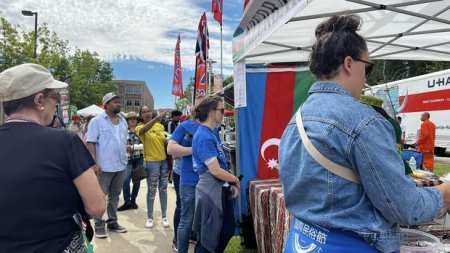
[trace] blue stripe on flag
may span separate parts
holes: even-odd
[[[262,124],[265,98],[266,82],[267,73],[246,73],[246,84],[247,106],[248,107],[238,108],[238,118],[239,150],[240,161],[239,166],[241,175],[245,175],[242,180],[241,185],[241,195],[242,213],[246,215],[248,214],[246,203],[246,191],[248,184],[248,182],[256,178],[260,145],[260,141],[262,129]]]

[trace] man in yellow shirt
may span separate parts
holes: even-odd
[[[166,138],[164,132],[164,126],[158,122],[165,115],[163,114],[158,115],[147,106],[143,106],[139,112],[139,116],[142,122],[135,129],[136,132],[144,145],[144,158],[149,176],[147,179],[148,190],[147,195],[147,218],[146,227],[153,228],[154,224],[153,217],[153,208],[156,191],[158,188],[162,215],[162,223],[163,227],[168,227],[169,223],[166,217],[167,203],[168,167],[166,157],[165,144]]]

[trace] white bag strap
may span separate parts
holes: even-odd
[[[348,168],[335,163],[323,156],[313,145],[307,135],[304,128],[301,115],[301,108],[299,108],[296,117],[296,121],[298,130],[302,141],[306,149],[316,162],[329,171],[339,176],[355,183],[360,184],[360,180],[352,170]]]

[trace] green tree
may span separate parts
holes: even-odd
[[[24,62],[27,60],[26,51],[26,44],[21,39],[17,30],[18,25],[15,27],[10,24],[4,17],[0,16],[0,72],[6,69]]]
[[[186,98],[188,102],[188,104],[192,104],[192,87],[194,87],[195,80],[193,79],[196,77],[190,77],[190,80],[184,91],[184,98]]]
[[[416,76],[434,72],[447,69],[450,69],[450,62],[442,62],[420,61],[394,60],[375,60],[374,62],[375,64],[374,71],[367,81],[368,85],[376,85],[403,79]]]
[[[38,28],[38,48],[37,59],[33,59],[34,45],[34,31],[26,33],[27,32],[18,33],[19,26],[13,26],[4,18],[0,16],[0,72],[10,67],[27,62],[33,62],[44,66],[53,74],[56,79],[69,83],[69,87],[71,100],[71,104],[80,108],[94,104],[99,104],[103,95],[108,92],[115,91],[116,87],[111,81],[113,77],[113,70],[109,62],[100,60],[97,53],[86,50],[76,49],[74,55],[69,54],[68,40],[61,40],[56,33],[49,30],[46,22]]]
[[[80,108],[88,106],[92,104],[99,104],[104,94],[116,90],[116,86],[111,81],[113,77],[112,72],[112,68],[109,63],[99,60],[97,52],[92,53],[88,50],[83,51],[79,49],[76,49],[75,54],[70,57],[71,67],[72,72],[71,76],[71,80],[69,88],[71,96],[71,103]]]

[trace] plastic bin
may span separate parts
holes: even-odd
[[[416,230],[410,229],[402,229],[403,239],[403,243],[400,249],[400,253],[433,253],[442,252],[443,245],[441,244],[440,239],[428,233]]]

